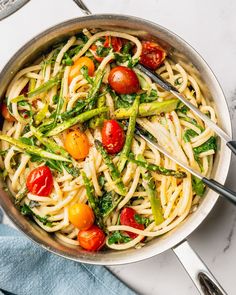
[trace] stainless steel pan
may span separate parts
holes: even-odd
[[[16,53],[5,66],[0,75],[0,97],[3,98],[7,87],[13,77],[22,67],[33,62],[41,54],[49,49],[50,46],[80,31],[84,28],[97,28],[115,30],[119,28],[130,31],[140,37],[138,38],[156,40],[168,51],[171,58],[177,62],[179,62],[189,71],[191,75],[195,75],[201,84],[205,96],[214,104],[217,111],[220,126],[231,136],[232,132],[229,112],[225,98],[223,93],[216,78],[207,64],[192,47],[178,36],[160,25],[136,17],[121,15],[110,14],[98,15],[90,15],[89,11],[84,5],[81,7],[88,16],[81,17],[66,21],[48,29],[35,37],[19,50]],[[140,250],[130,249],[120,252],[112,250],[106,250],[94,253],[85,251],[77,247],[70,246],[58,242],[53,235],[49,235],[32,222],[21,215],[15,206],[11,197],[3,188],[3,183],[0,179],[0,203],[5,212],[15,225],[31,239],[42,247],[65,258],[81,262],[102,265],[116,265],[140,261],[154,256],[172,248],[191,277],[195,284],[201,294],[226,294],[197,255],[190,247],[186,239],[200,224],[206,217],[212,209],[218,199],[218,195],[212,191],[208,190],[205,195],[198,209],[176,228],[167,234],[151,241]],[[220,147],[215,159],[212,177],[223,184],[225,182],[230,164],[231,155],[229,150],[224,144],[220,143]]]

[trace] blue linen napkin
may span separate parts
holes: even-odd
[[[48,252],[36,245],[24,236],[18,231],[4,224],[0,224],[0,294],[35,295],[77,295],[81,294],[85,295],[89,294],[93,295],[97,294],[102,295],[134,295],[135,293],[119,280],[109,271],[105,267],[85,264],[67,260],[63,258]],[[0,210],[0,223],[1,221],[1,208]]]

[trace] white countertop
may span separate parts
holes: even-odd
[[[202,1],[196,0],[145,0],[86,0],[85,2],[92,12],[101,13],[120,13],[142,17],[160,24],[168,28],[179,35],[193,46],[203,57],[208,63],[216,75],[224,91],[230,107],[233,126],[235,126],[236,120],[235,110],[236,106],[236,16],[236,0],[206,0]],[[204,222],[189,238],[189,242],[202,258],[225,289],[230,294],[236,294],[235,282],[236,250],[236,208],[224,200],[220,200],[210,215]],[[64,20],[83,15],[72,0],[32,0],[20,10],[6,19],[0,22],[0,37],[1,41],[0,54],[0,69],[19,47],[42,30]],[[167,295],[171,294],[180,295],[199,294],[183,269],[172,251],[168,251],[160,255],[148,260],[135,264],[111,267],[115,273],[139,294],[148,294]],[[236,160],[233,160],[228,178],[227,185],[236,190],[235,174],[236,170]]]

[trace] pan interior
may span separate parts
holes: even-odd
[[[3,98],[7,87],[14,75],[22,68],[33,63],[40,56],[50,50],[52,46],[79,32],[84,28],[92,29],[97,28],[104,30],[119,30],[126,31],[142,39],[158,41],[168,52],[170,57],[176,62],[180,63],[192,76],[196,77],[201,85],[202,91],[205,97],[213,104],[216,109],[220,126],[231,136],[231,128],[229,112],[223,93],[215,77],[205,62],[187,43],[177,36],[166,29],[153,23],[134,17],[115,15],[93,15],[70,20],[55,26],[35,37],[17,52],[8,63],[0,74],[1,87],[0,92],[1,99]],[[26,234],[31,239],[50,251],[70,259],[87,263],[107,265],[112,265],[133,262],[148,258],[160,253],[172,247],[188,236],[205,218],[212,209],[219,195],[211,191],[207,191],[198,209],[193,213],[183,222],[178,227],[162,237],[156,238],[140,249],[130,249],[120,252],[109,250],[93,253],[84,251],[75,247],[60,243],[51,235],[48,234],[22,215],[14,205],[12,199],[4,189],[4,182],[0,179],[0,203],[6,213],[16,226]],[[223,184],[226,179],[230,163],[230,151],[221,143],[220,148],[216,155],[212,175],[211,176]]]

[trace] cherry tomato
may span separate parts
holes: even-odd
[[[40,196],[49,196],[52,191],[53,187],[53,177],[50,169],[46,166],[41,166],[31,171],[27,178],[27,180],[26,185],[28,189],[32,194]]]
[[[15,122],[16,120],[10,113],[8,109],[6,104],[4,102],[2,105],[2,110],[1,108],[2,114],[2,115],[4,118],[5,119],[9,122]]]
[[[89,251],[95,251],[100,250],[103,246],[105,242],[105,235],[104,233],[98,226],[94,225],[87,230],[83,230],[79,231],[78,235],[78,239],[80,246]]]
[[[124,225],[132,227],[140,230],[144,230],[144,226],[143,224],[139,224],[135,219],[135,214],[137,214],[135,210],[129,207],[125,207],[121,212],[120,217],[120,221],[121,225]],[[138,235],[134,233],[126,231],[128,232],[126,232],[129,236],[129,237],[133,239],[137,237]]]
[[[88,57],[84,56],[82,57],[81,57],[77,60],[76,61],[72,66],[70,71],[68,79],[68,83],[70,84],[73,79],[74,78],[79,75],[81,74],[80,71],[83,66],[87,66],[88,70],[88,72],[89,76],[93,76],[95,69],[94,62]]]
[[[81,230],[86,230],[90,228],[93,225],[95,217],[94,216],[93,210],[87,205],[82,203],[77,203],[69,208],[69,221],[75,226]]]
[[[120,152],[122,149],[125,141],[125,137],[124,132],[122,128],[117,121],[113,120],[107,120],[106,122],[105,120],[102,130],[102,142],[104,147],[109,154],[114,154]]]
[[[136,93],[140,88],[139,81],[137,76],[135,72],[131,69],[127,67],[121,66],[117,66],[111,70],[108,77],[108,81],[113,90],[114,90],[119,94],[129,94]]]
[[[67,134],[65,138],[65,147],[68,152],[73,158],[77,160],[86,158],[87,154],[88,156],[90,146],[89,143],[87,136],[79,130],[75,130],[68,133]]]
[[[106,36],[106,39],[104,43],[104,47],[108,47],[112,46],[114,52],[120,52],[120,51],[122,47],[122,42],[120,38],[116,37]]]
[[[142,41],[142,51],[139,62],[143,65],[153,70],[156,70],[161,64],[164,60],[166,56],[166,52],[156,43],[148,41]]]
[[[108,47],[112,46],[114,52],[120,52],[120,51],[122,47],[122,42],[120,38],[116,37],[106,36],[105,42],[104,42],[103,46],[107,48]],[[96,44],[92,44],[92,47],[91,45],[90,50],[94,57],[98,62],[103,62],[101,61],[105,58],[103,57],[98,55],[96,51],[97,51],[97,46]]]

